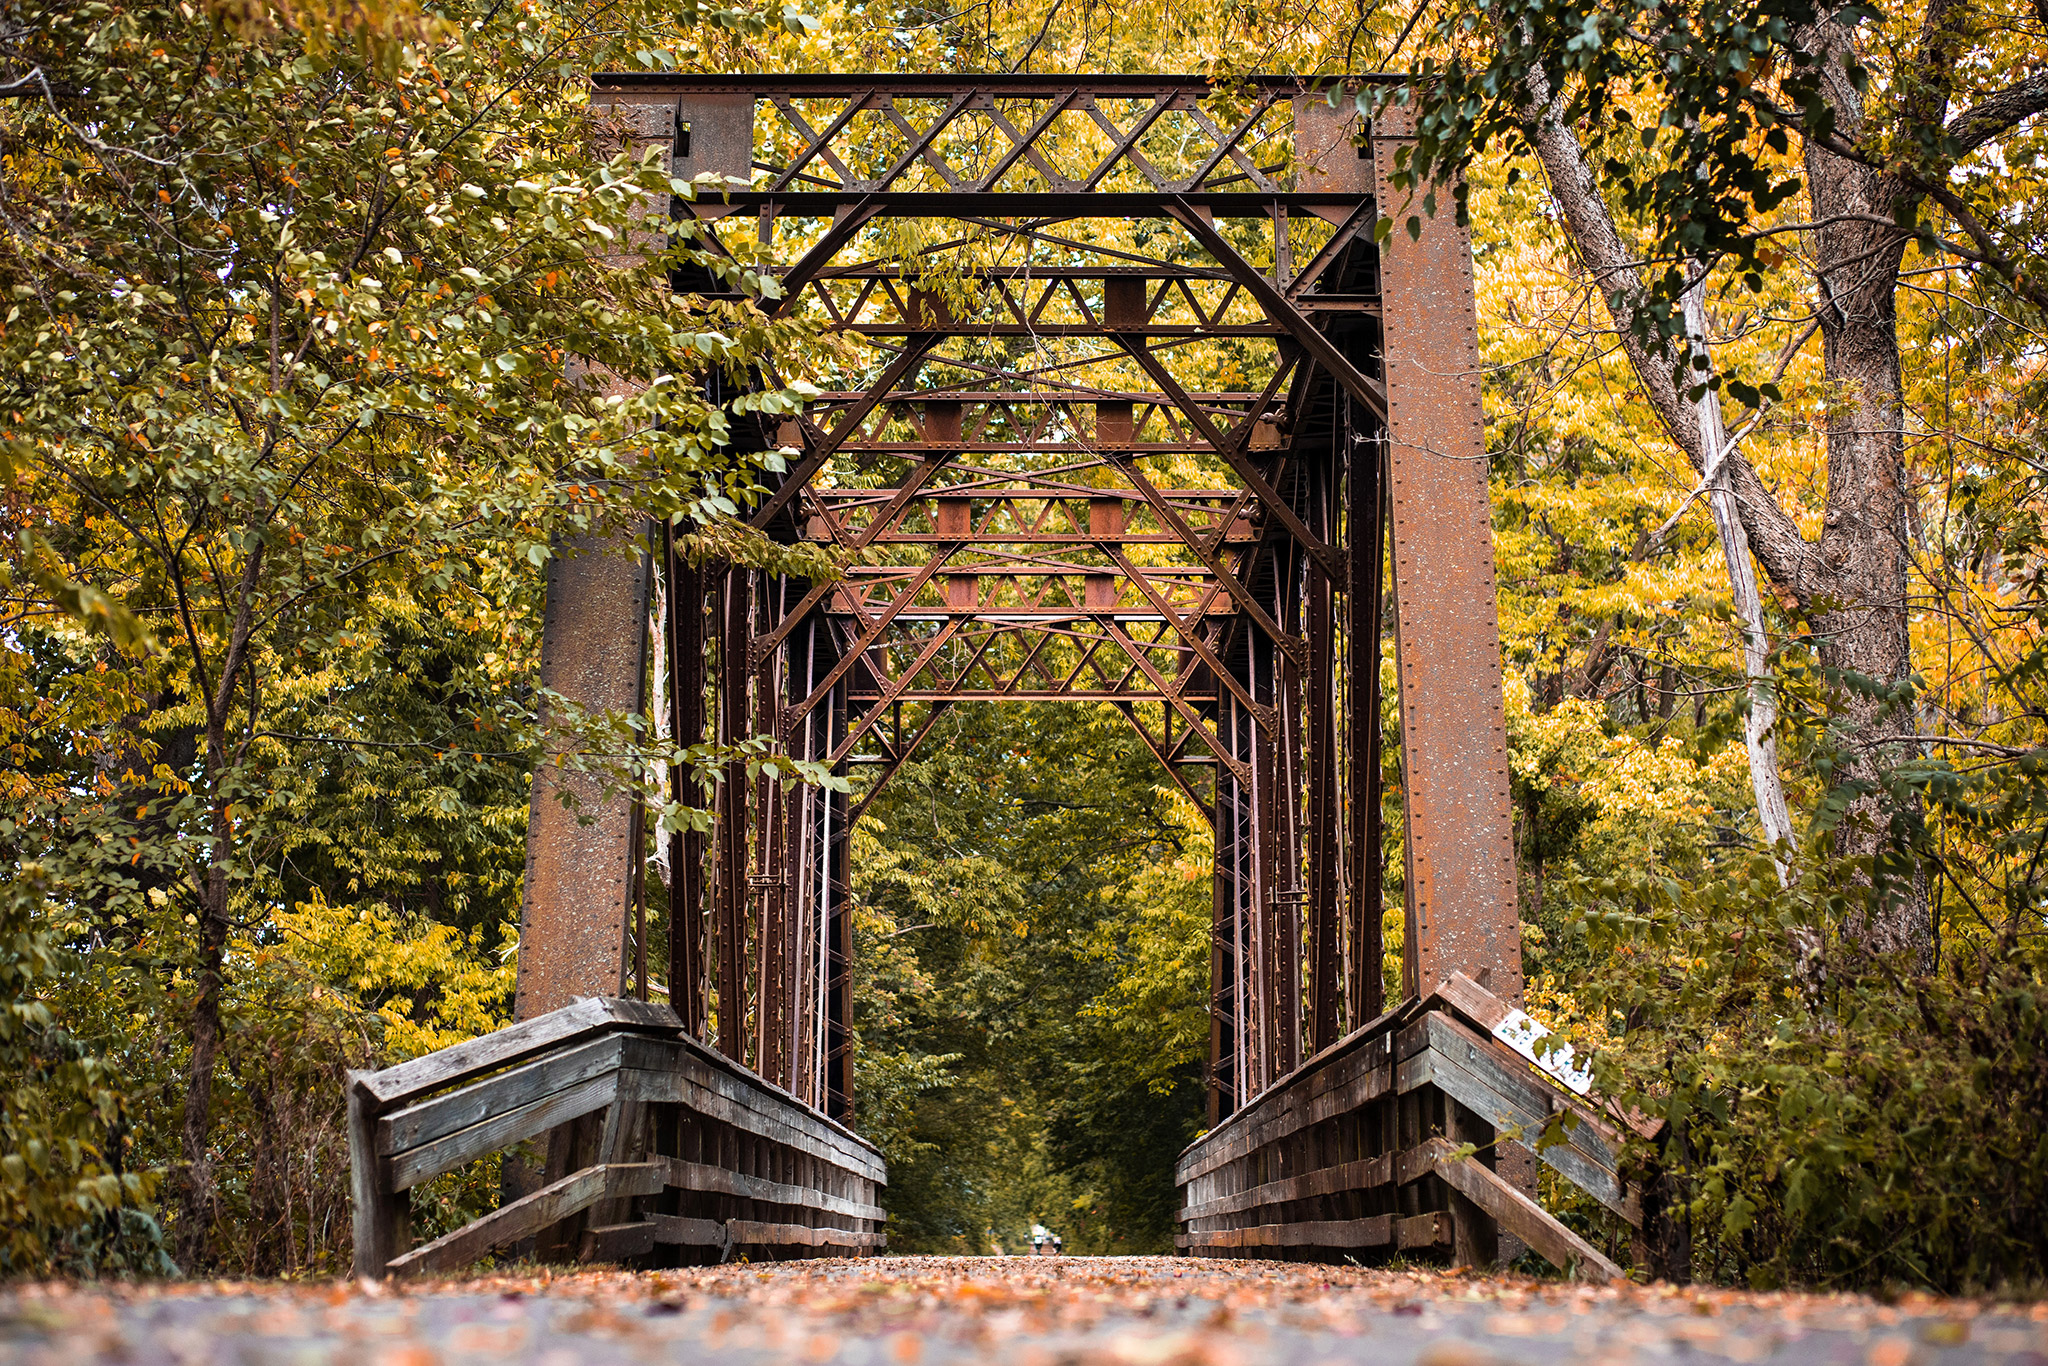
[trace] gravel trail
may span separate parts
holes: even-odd
[[[1646,1362],[2048,1366],[2048,1306],[1914,1297],[1883,1305],[1868,1298],[1660,1287],[1584,1288],[1561,1283],[1452,1273],[1162,1258],[1013,1258],[888,1257],[665,1271],[508,1275],[368,1291],[348,1283],[210,1283],[133,1287],[38,1285],[0,1293],[0,1363],[40,1366],[623,1366],[629,1363],[802,1363],[806,1366],[929,1366],[989,1362],[1039,1366],[1577,1366]]]

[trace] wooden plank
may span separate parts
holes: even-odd
[[[1572,1113],[1610,1150],[1620,1147],[1621,1132],[1592,1105],[1554,1085],[1511,1050],[1442,1012],[1432,1012],[1417,1026],[1427,1030],[1431,1048],[1533,1114]]]
[[[1433,1170],[1457,1191],[1495,1219],[1501,1229],[1517,1237],[1578,1280],[1617,1281],[1625,1277],[1618,1266],[1544,1210],[1539,1204],[1478,1162],[1453,1157],[1454,1146],[1447,1140],[1438,1138],[1430,1145],[1434,1152]]]
[[[620,1262],[651,1253],[655,1244],[655,1224],[650,1220],[596,1226],[586,1230],[582,1237],[578,1260],[585,1263],[602,1262]]]
[[[365,1076],[362,1083],[383,1109],[500,1070],[599,1032],[642,1032],[681,1035],[681,1021],[668,1006],[622,998],[592,997],[480,1037]]]
[[[1258,1225],[1240,1229],[1190,1231],[1176,1238],[1176,1245],[1191,1248],[1305,1247],[1356,1248],[1387,1246],[1394,1241],[1395,1215],[1379,1215],[1353,1220],[1331,1221],[1307,1221]]]
[[[728,1248],[731,1241],[723,1221],[673,1216],[659,1213],[649,1216],[654,1228],[654,1241],[660,1244]]]
[[[1391,1179],[1391,1158],[1383,1154],[1376,1157],[1351,1161],[1214,1198],[1182,1208],[1177,1217],[1184,1221],[1237,1213],[1260,1206],[1357,1190],[1366,1190],[1388,1184]]]
[[[578,1212],[606,1196],[649,1195],[660,1190],[661,1170],[656,1163],[622,1167],[594,1166],[578,1171],[390,1262],[393,1273],[454,1270],[467,1267],[496,1249]]]
[[[1621,1147],[1621,1133],[1604,1114],[1536,1074],[1517,1055],[1495,1040],[1478,1034],[1460,1022],[1439,1012],[1425,1017],[1433,1050],[1532,1114],[1574,1114],[1579,1122],[1572,1132],[1598,1141],[1585,1149],[1590,1154],[1603,1151],[1608,1157],[1602,1164],[1613,1170],[1617,1169],[1613,1154]]]
[[[1183,1152],[1176,1165],[1176,1183],[1182,1185],[1311,1125],[1358,1108],[1390,1090],[1395,1079],[1386,1064],[1383,1040],[1372,1040],[1353,1055],[1337,1061],[1332,1083],[1312,1096],[1277,1095],[1269,1091],[1269,1113],[1257,1122],[1201,1141]]]
[[[761,1113],[704,1086],[683,1073],[631,1073],[649,1102],[678,1104],[754,1136],[807,1154],[868,1180],[876,1179],[872,1169],[864,1163],[855,1166],[848,1156],[824,1144],[812,1136]]]
[[[1397,1064],[1407,1061],[1431,1046],[1427,1018],[1419,1018],[1400,1031],[1394,1040],[1393,1057]]]
[[[802,1115],[805,1124],[820,1134],[880,1162],[880,1150],[866,1139],[790,1092],[686,1034],[659,1040],[669,1047],[687,1054],[702,1065],[743,1084],[746,1094],[769,1096],[776,1103]]]
[[[1534,1153],[1548,1117],[1516,1104],[1433,1048],[1401,1065],[1399,1085],[1404,1092],[1425,1085],[1434,1085],[1500,1130],[1519,1129],[1521,1136],[1514,1140]],[[1613,1154],[1583,1121],[1567,1134],[1565,1143],[1555,1144],[1537,1154],[1540,1159],[1630,1223],[1640,1227],[1640,1201],[1616,1175]]]
[[[399,1191],[484,1155],[494,1152],[613,1103],[621,1073],[610,1072],[464,1129],[389,1159],[391,1187]]]
[[[1451,1219],[1447,1213],[1439,1211],[1400,1219],[1397,1230],[1397,1245],[1401,1250],[1430,1249],[1451,1245],[1452,1240]]]
[[[830,1194],[814,1188],[780,1183],[731,1171],[725,1168],[673,1158],[666,1158],[666,1184],[676,1188],[715,1193],[779,1204],[794,1205],[848,1217],[881,1221],[889,1217],[881,1207]]]
[[[786,1092],[754,1077],[752,1073],[736,1074],[686,1046],[690,1041],[635,1039],[628,1041],[621,1066],[657,1074],[685,1076],[695,1085],[787,1129],[803,1134],[815,1148],[835,1154],[827,1160],[886,1184],[886,1169],[878,1150]]]
[[[632,1080],[634,1073],[620,1073],[618,1090],[612,1104],[605,1110],[596,1149],[596,1161],[601,1164],[616,1165],[646,1161],[646,1141],[645,1107]],[[622,1225],[633,1221],[629,1201],[607,1198],[578,1219],[578,1247],[582,1246],[580,1234],[590,1226]]]
[[[1516,1141],[1534,1153],[1546,1118],[1514,1104],[1432,1049],[1401,1065],[1400,1082],[1405,1092],[1432,1085],[1503,1131],[1520,1131]],[[1616,1201],[1625,1201],[1625,1193],[1617,1175],[1598,1153],[1590,1154],[1567,1138],[1567,1143],[1551,1146],[1540,1155],[1541,1159],[1607,1206],[1622,1212]]]
[[[732,1068],[714,1055],[700,1055],[696,1049],[685,1049],[689,1062],[676,1064],[707,1088],[766,1117],[796,1129],[842,1156],[841,1165],[854,1169],[867,1168],[876,1174],[876,1179],[885,1181],[886,1171],[878,1149],[801,1100],[745,1070]]]
[[[729,1219],[725,1225],[735,1246],[812,1246],[873,1247],[882,1236],[878,1233],[825,1227],[817,1228],[795,1224]]]
[[[863,1153],[848,1154],[828,1146],[811,1135],[754,1110],[701,1085],[684,1073],[622,1072],[618,1075],[641,1087],[643,1101],[678,1104],[757,1136],[791,1147],[880,1185],[887,1173],[878,1158],[870,1159]]]
[[[1329,1078],[1321,1084],[1324,1090],[1335,1086],[1354,1073],[1342,1065],[1356,1054],[1387,1041],[1408,1006],[1361,1026],[1249,1100],[1214,1129],[1184,1149],[1176,1165],[1177,1176],[1195,1157],[1228,1149],[1238,1156],[1258,1144],[1246,1145],[1240,1135],[1267,1122],[1294,1101],[1304,1078]]]
[[[1358,1027],[1246,1101],[1229,1117],[1185,1148],[1176,1163],[1176,1180],[1183,1180],[1182,1168],[1195,1154],[1215,1151],[1217,1144],[1230,1142],[1240,1130],[1260,1119],[1271,1102],[1287,1093],[1301,1077],[1318,1073],[1377,1038],[1390,1037],[1397,1027],[1412,1011],[1415,1003],[1411,1000]]]
[[[619,1065],[623,1040],[617,1036],[600,1038],[451,1092],[386,1115],[377,1121],[377,1151],[387,1155],[403,1152],[613,1070]]]
[[[1455,972],[1431,992],[1424,1005],[1440,1001],[1559,1084],[1580,1097],[1591,1097],[1590,1060],[1578,1060],[1569,1048],[1544,1051],[1536,1046],[1540,1041],[1553,1036],[1553,1031],[1520,1009],[1510,1006],[1461,972]],[[1646,1138],[1656,1139],[1663,1132],[1666,1121],[1630,1108],[1620,1116],[1627,1125]]]
[[[1446,1141],[1440,1135],[1419,1146],[1402,1152],[1394,1164],[1395,1178],[1398,1184],[1407,1185],[1427,1175],[1433,1174],[1439,1151],[1437,1145]]]
[[[1422,1000],[1424,1010],[1439,1002],[1461,1013],[1481,1028],[1489,1031],[1508,1017],[1510,1006],[1460,970],[1442,981]]]

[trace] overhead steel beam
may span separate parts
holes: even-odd
[[[778,487],[748,521],[756,529],[765,528],[774,518],[805,486],[882,398],[917,367],[940,338],[931,334],[917,334],[904,348],[862,399],[853,403],[842,413],[830,434],[807,450]]]

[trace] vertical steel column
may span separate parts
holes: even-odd
[[[854,950],[851,910],[851,799],[849,793],[833,791],[822,794],[828,826],[823,867],[826,902],[820,909],[827,952],[823,968],[825,1013],[823,1046],[824,1062],[823,1098],[819,1103],[830,1117],[850,1123],[854,1115],[852,970]],[[834,720],[828,739],[846,735],[849,726],[846,684],[843,679],[829,701]]]
[[[602,782],[544,762],[532,784],[514,1014],[519,1020],[542,1014],[583,996],[624,992],[640,845],[638,802],[626,794],[606,799]],[[649,580],[644,523],[634,518],[607,531],[557,541],[548,566],[540,670],[542,686],[593,712],[644,710]],[[625,103],[593,109],[593,117],[623,132],[627,151],[660,148],[665,164],[675,129],[672,107]],[[621,382],[572,359],[569,373],[577,382],[616,394],[626,391]],[[629,270],[642,262],[641,250],[662,240],[654,234],[636,234],[610,263]],[[667,204],[648,204],[639,214],[665,220]],[[563,753],[561,739],[549,738],[550,752]]]
[[[1260,937],[1257,913],[1255,786],[1242,783],[1228,769],[1218,768],[1218,784],[1229,781],[1230,817],[1227,826],[1219,819],[1217,863],[1218,875],[1227,879],[1229,929],[1233,972],[1230,990],[1235,1047],[1232,1057],[1236,1104],[1242,1105],[1264,1086],[1263,1023],[1258,991],[1263,978],[1259,965]],[[1218,706],[1218,736],[1232,757],[1248,766],[1253,745],[1251,719],[1246,707],[1231,694],[1224,692]],[[1225,655],[1225,665],[1235,670],[1238,661]]]
[[[1249,936],[1248,1026],[1251,1038],[1248,1096],[1261,1093],[1276,1075],[1275,1046],[1278,1033],[1276,972],[1277,960],[1273,841],[1274,756],[1269,739],[1248,709],[1243,709],[1241,723],[1247,734],[1242,753],[1252,773],[1248,805],[1251,828],[1246,850]],[[1263,706],[1272,707],[1271,660],[1257,636],[1250,640],[1252,695]]]
[[[1359,405],[1347,399],[1345,425],[1348,582],[1345,600],[1348,687],[1346,719],[1349,882],[1347,893],[1350,1029],[1377,1018],[1384,1008],[1382,903],[1383,889],[1381,821],[1382,792],[1380,672],[1385,534],[1384,442],[1358,431]]]
[[[1340,395],[1338,436],[1344,485],[1344,549],[1348,566],[1343,609],[1345,644],[1345,712],[1340,723],[1346,760],[1344,785],[1346,1028],[1355,1028],[1377,1016],[1383,1009],[1381,903],[1379,692],[1379,651],[1383,540],[1382,479],[1376,420],[1347,395]],[[1346,98],[1335,108],[1318,95],[1295,100],[1294,138],[1299,189],[1357,194],[1377,193],[1369,142],[1362,145],[1356,107]],[[1351,359],[1370,373],[1373,359],[1353,352]]]
[[[812,914],[819,900],[816,870],[823,865],[816,789],[806,783],[785,784],[788,826],[785,838],[784,902],[790,952],[787,994],[791,1002],[791,1015],[785,1030],[789,1051],[787,1089],[810,1104],[817,1100],[814,1044],[816,1024],[822,1014],[822,1001],[817,998],[819,955],[812,927]],[[796,629],[790,637],[786,674],[792,701],[808,696],[818,676],[819,623],[815,616]],[[828,707],[815,707],[785,732],[785,749],[791,757],[813,758],[821,725],[830,712]]]
[[[714,928],[717,942],[717,1047],[728,1057],[741,1061],[744,1052],[746,1009],[746,901],[748,793],[745,761],[736,758],[727,763],[714,801],[716,856],[712,891]],[[717,736],[720,745],[732,745],[747,737],[752,570],[727,565],[722,572],[718,593],[719,665]]]
[[[705,841],[703,833],[689,828],[667,835],[670,873],[669,906],[669,1000],[692,1037],[703,1038],[706,1018],[704,869]],[[663,545],[667,606],[671,733],[677,745],[686,748],[702,742],[704,723],[705,594],[703,573],[678,554],[673,527],[663,526]],[[680,804],[695,805],[701,798],[687,766],[677,765],[670,774],[670,797]]]
[[[1236,924],[1234,882],[1226,873],[1226,860],[1235,830],[1236,785],[1227,768],[1219,763],[1215,770],[1210,987],[1210,1042],[1207,1084],[1207,1119],[1211,1129],[1236,1110],[1240,1071],[1238,1065]]]
[[[756,824],[755,857],[750,886],[756,897],[756,977],[754,1067],[764,1078],[787,1089],[791,1080],[791,1021],[793,1010],[794,929],[790,915],[792,783],[764,775],[756,781],[754,799]],[[776,737],[788,749],[782,717],[790,675],[783,648],[766,652],[755,663],[753,735]],[[789,606],[788,581],[781,576],[762,575],[761,626],[781,620]]]
[[[1305,565],[1305,619],[1307,654],[1304,743],[1307,772],[1307,957],[1309,972],[1309,1004],[1303,1048],[1310,1055],[1336,1042],[1344,983],[1339,931],[1340,857],[1337,792],[1338,740],[1335,723],[1334,635],[1333,584],[1318,564],[1311,561]],[[1330,498],[1337,453],[1335,448],[1314,479],[1314,501],[1305,520],[1317,534],[1328,539]],[[1333,446],[1342,439],[1341,429],[1333,438]]]
[[[1381,269],[1389,420],[1389,463],[1397,648],[1405,785],[1410,990],[1425,990],[1460,969],[1505,1001],[1520,1004],[1522,983],[1495,577],[1469,232],[1456,226],[1448,211],[1433,218],[1388,185],[1397,149],[1413,135],[1412,115],[1394,109],[1373,128],[1373,147],[1380,202],[1398,224],[1381,247]]]
[[[1267,822],[1267,838],[1261,842],[1270,951],[1268,990],[1272,997],[1268,1084],[1296,1068],[1301,1058],[1302,976],[1302,849],[1299,833],[1300,802],[1301,690],[1298,671],[1287,651],[1269,646],[1267,705],[1273,708],[1273,725],[1255,741],[1258,753],[1268,757],[1268,768],[1254,767],[1254,778],[1266,788],[1261,808]],[[1291,547],[1274,555],[1274,616],[1284,629],[1300,637],[1299,568]]]

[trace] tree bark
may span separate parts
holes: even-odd
[[[1783,788],[1773,730],[1778,708],[1769,673],[1769,645],[1747,536],[1729,471],[1738,454],[1725,429],[1717,391],[1708,389],[1695,406],[1706,463],[1702,479],[1724,553],[1735,611],[1743,638],[1750,709],[1745,724],[1745,743],[1760,826],[1771,845],[1797,845]],[[1704,300],[1705,278],[1703,271],[1685,295],[1685,321],[1689,334],[1702,349],[1708,344]],[[1786,881],[1787,866],[1782,858],[1776,860],[1780,884]]]
[[[1752,682],[1752,712],[1746,735],[1760,819],[1773,841],[1791,833],[1768,731],[1771,704],[1760,686],[1767,650],[1748,556],[1752,552],[1781,596],[1807,615],[1822,664],[1894,688],[1912,675],[1907,593],[1907,490],[1896,294],[1907,236],[1888,224],[1912,200],[1907,182],[1810,140],[1804,151],[1815,230],[1812,239],[1825,377],[1834,400],[1827,433],[1827,514],[1820,539],[1809,543],[1740,451],[1727,448],[1716,394],[1688,403],[1671,352],[1634,331],[1628,314],[1647,293],[1576,135],[1561,122],[1561,99],[1537,77],[1525,95],[1523,119],[1574,244],[1607,301],[1623,345],[1649,401],[1702,479],[1726,553]],[[1916,715],[1862,692],[1847,694],[1852,775],[1868,780],[1918,751]],[[1923,879],[1893,893],[1850,926],[1852,936],[1872,952],[1909,954],[1924,970],[1931,952]],[[1824,89],[1836,109],[1841,142],[1854,146],[1866,123],[1864,97],[1847,76],[1854,53],[1850,30],[1832,24],[1810,31],[1807,44],[1824,58]],[[1887,839],[1879,797],[1858,801],[1837,835],[1837,853],[1876,857]],[[1686,296],[1688,324],[1695,338],[1705,337],[1703,283]]]
[[[189,1274],[206,1265],[210,1251],[210,1224],[214,1185],[210,1143],[213,1086],[221,1037],[220,1008],[224,951],[229,922],[226,852],[231,831],[224,801],[217,796],[213,813],[213,840],[200,894],[199,959],[191,1021],[192,1051],[182,1118],[182,1154],[186,1168],[181,1185],[176,1245],[179,1264]],[[215,751],[216,736],[209,739],[209,749]]]
[[[1897,284],[1907,239],[1895,229],[1867,221],[1828,221],[1848,214],[1890,219],[1917,198],[1901,180],[1809,141],[1804,158],[1815,229],[1813,240],[1819,319],[1831,399],[1827,437],[1828,492],[1818,557],[1826,572],[1799,598],[1810,614],[1822,662],[1894,687],[1913,673],[1907,605],[1908,509],[1903,431],[1903,377],[1897,331]],[[1891,707],[1865,693],[1850,692],[1845,705],[1853,726],[1851,773],[1866,780],[1918,753],[1917,719],[1912,708]],[[1875,952],[1911,952],[1925,966],[1931,948],[1924,882],[1871,908],[1860,938]],[[1864,98],[1846,74],[1854,55],[1852,33],[1829,23],[1810,32],[1809,43],[1823,59],[1823,81],[1843,142],[1858,144],[1865,126]],[[1853,805],[1838,835],[1838,851],[1851,856],[1877,856],[1886,837],[1878,801],[1872,796]]]
[[[245,561],[237,590],[237,606],[217,685],[208,697],[203,673],[196,679],[198,695],[207,696],[207,733],[203,782],[209,795],[211,838],[200,888],[199,955],[192,1020],[192,1056],[182,1120],[182,1155],[187,1166],[180,1201],[178,1255],[188,1273],[208,1261],[213,1172],[210,1142],[213,1085],[221,1037],[221,1003],[225,945],[230,927],[229,849],[233,837],[231,771],[227,734],[239,676],[248,658],[255,590],[264,560],[260,542]],[[255,717],[257,681],[253,673],[247,683],[249,715]],[[193,634],[194,663],[203,657],[197,632]]]

